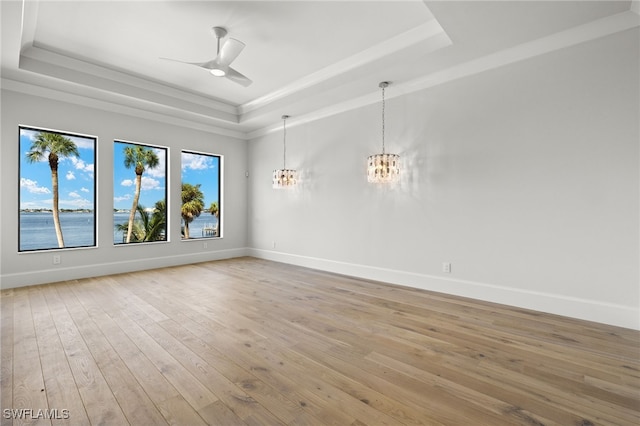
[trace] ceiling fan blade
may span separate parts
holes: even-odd
[[[215,64],[216,64],[216,59],[205,62],[190,62],[184,61],[168,58],[160,57],[160,59],[175,62],[192,65],[194,65],[207,69],[212,69]]]
[[[244,43],[230,37],[224,44],[221,48],[219,53],[216,59],[218,60],[220,64],[229,65],[240,53],[244,49],[245,45]]]
[[[252,84],[252,80],[251,80],[231,67],[230,66],[227,70],[225,77],[245,87],[246,87]]]
[[[235,60],[245,47],[244,43],[238,40],[229,37],[220,48],[220,39],[226,35],[226,29],[219,27],[213,27],[218,43],[218,55],[213,59],[206,62],[190,62],[161,57],[160,59],[192,65],[194,65],[209,70],[211,74],[217,77],[226,77],[236,83],[246,87],[252,84],[252,81],[248,78],[229,66],[231,62]]]

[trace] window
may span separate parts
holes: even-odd
[[[167,241],[167,165],[167,148],[159,147],[127,142],[114,141],[114,244],[124,244],[150,242]]]
[[[181,208],[181,232],[183,240],[212,237],[222,237],[221,220],[222,216],[221,193],[221,175],[222,157],[217,155],[182,151],[181,156],[181,179],[182,183],[181,190],[182,201]]]
[[[97,137],[19,126],[20,157],[19,162],[19,222],[18,247],[20,252],[54,249],[92,247],[96,246],[95,175]]]

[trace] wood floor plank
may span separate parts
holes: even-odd
[[[640,335],[638,331],[340,275],[252,258],[238,258],[1,291],[0,387],[3,406],[47,408],[76,401],[73,411],[84,410],[90,423],[130,424],[317,425],[438,425],[442,424],[515,425],[640,425]],[[3,418],[2,426],[14,423]]]
[[[241,425],[245,424],[231,409],[220,400],[218,400],[213,403],[200,409],[199,412],[200,416],[209,424],[214,425]]]
[[[281,371],[281,374],[293,377],[306,377],[304,381],[297,385],[322,401],[323,410],[330,412],[329,418],[336,418],[336,411],[352,416],[351,421],[344,421],[340,424],[349,424],[356,420],[365,421],[373,412],[375,416],[377,411],[383,414],[388,423],[417,424],[438,424],[435,418],[428,416],[421,407],[407,405],[397,394],[392,397],[376,391],[349,376],[343,374],[320,363],[314,358],[305,356],[289,347],[277,345],[270,341],[264,341],[250,349],[262,357],[272,369]],[[334,402],[339,399],[351,402],[340,407]]]
[[[242,389],[253,400],[264,406],[266,410],[273,414],[280,422],[288,424],[305,415],[303,410],[297,402],[277,391],[277,385],[273,386],[262,381],[252,372],[250,366],[236,358],[238,348],[232,340],[226,339],[218,333],[212,334],[207,333],[206,325],[198,324],[191,324],[190,329],[196,331],[198,335],[209,348],[216,348],[216,352],[220,352],[217,361],[218,365],[224,364],[223,369],[227,372],[227,376],[234,384]]]
[[[81,335],[86,342],[91,342],[89,348],[96,362],[128,421],[132,424],[147,424],[161,425],[166,423],[159,411],[114,349],[88,314],[83,305],[77,298],[71,285],[59,286],[59,292],[71,316],[77,325]]]
[[[13,319],[14,315],[13,308],[14,304],[13,295],[13,291],[9,290],[0,293],[0,406],[4,409],[11,409],[13,406],[13,362],[14,340],[14,324]],[[10,416],[1,415],[0,426],[9,426],[14,423]]]
[[[170,425],[187,425],[192,426],[207,425],[205,421],[181,395],[179,395],[164,400],[158,404],[164,418],[167,419]]]
[[[53,287],[45,295],[46,301],[60,338],[64,352],[68,360],[78,392],[83,402],[89,421],[93,424],[127,424],[126,418],[99,368],[60,296],[57,287]],[[74,417],[74,412],[69,414]]]
[[[90,424],[79,393],[75,385],[75,380],[52,317],[44,297],[44,292],[52,288],[48,286],[38,286],[29,292],[32,313],[40,355],[40,362],[42,367],[46,397],[51,408],[60,411],[61,417],[65,409],[73,423],[79,425],[86,425]]]
[[[323,328],[327,330],[331,330],[335,337],[338,331],[339,324],[335,323],[331,323],[329,324],[316,321],[314,324],[315,331],[321,332]],[[354,342],[357,338],[351,335],[346,335],[343,337],[343,341],[347,341]],[[385,385],[381,385],[381,388],[387,388],[385,389],[393,388],[393,386],[389,384]],[[319,351],[323,349],[319,347],[315,347],[312,351]],[[350,352],[353,348],[349,348]],[[416,404],[420,404],[417,401]]]
[[[372,396],[369,398],[362,396],[358,396],[358,392],[352,392],[355,394],[350,394],[342,397],[348,396],[355,398],[354,402],[365,400],[370,401],[372,405],[377,402],[379,406],[382,406],[382,400],[385,400],[387,406],[387,410],[381,410],[381,412],[376,419],[379,424],[385,421],[385,416],[382,414],[388,411],[404,411],[405,413],[403,420],[411,423],[411,415],[406,412],[411,412],[410,408],[396,401],[392,401],[377,392],[376,397]],[[245,341],[245,345],[244,352],[255,352],[255,349],[268,344],[266,340],[262,339],[261,341]],[[245,322],[241,322],[240,319],[234,317],[233,322],[240,327],[252,327],[252,329],[258,328],[262,329],[260,325],[257,321],[251,324]],[[319,389],[329,389],[332,386],[327,383],[322,383],[318,385]],[[297,331],[302,334],[297,336],[297,340],[304,338],[304,335],[308,334],[309,330]],[[289,339],[279,339],[285,346],[289,346]],[[289,336],[296,336],[293,329],[290,329]],[[390,418],[386,418],[388,423],[392,424],[396,422]],[[276,347],[270,346],[270,350],[274,352],[278,349]],[[360,409],[365,408],[359,405],[362,404],[353,404]],[[335,394],[345,393],[334,389]],[[261,333],[269,333],[265,328]],[[337,399],[334,397],[333,401],[334,406]],[[275,321],[270,321],[269,324],[273,325]],[[266,361],[269,356],[263,356]],[[243,353],[239,353],[238,356],[242,357]],[[303,372],[297,371],[298,375]],[[330,344],[334,342],[331,340]],[[354,385],[358,385],[355,382]],[[433,424],[433,419],[431,419]]]
[[[131,322],[126,317],[119,317],[113,319],[133,341],[162,374],[191,405],[196,411],[215,402],[218,398],[212,393],[194,376],[181,364],[174,359],[169,353],[139,326]]]
[[[176,389],[129,337],[104,310],[113,311],[114,305],[102,291],[97,280],[95,287],[82,286],[83,288],[73,287],[74,292],[87,311],[92,320],[125,365],[131,374],[140,385],[145,393],[161,413],[167,423],[176,424],[176,414],[171,409],[180,410],[180,415],[190,419],[195,419],[199,417],[197,413],[184,399]]]
[[[179,323],[172,321],[166,321],[160,324],[164,329],[203,359],[215,368],[209,372],[212,376],[212,381],[207,383],[215,383],[217,394],[222,401],[247,424],[251,424],[256,421],[260,424],[284,424],[250,395],[251,389],[245,389],[236,383],[243,383],[254,378],[252,374],[241,368],[226,355],[218,351],[215,347],[211,346],[199,337],[211,332],[206,328],[186,317]]]
[[[15,291],[13,299],[14,305],[13,311],[14,315],[13,321],[14,327],[13,357],[12,361],[13,369],[13,401],[9,408],[16,410],[33,410],[32,412],[49,409],[46,398],[44,381],[31,309],[28,289],[24,288]],[[15,415],[14,424],[21,424],[50,425],[51,421],[47,419],[40,419],[28,412],[22,414]]]

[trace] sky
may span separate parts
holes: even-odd
[[[64,134],[78,146],[80,157],[61,158],[59,162],[59,205],[61,209],[94,209],[95,197],[95,155],[96,139],[89,137],[75,136]],[[20,128],[20,209],[52,209],[52,191],[51,172],[46,156],[41,162],[27,163],[26,156],[39,130]],[[205,209],[213,202],[219,200],[219,177],[220,157],[199,153],[181,152],[181,181],[195,185],[200,183],[205,199]],[[124,148],[135,144],[115,141],[113,175],[114,182],[113,209],[131,210],[135,189],[135,171],[124,166]],[[167,183],[166,176],[167,148],[147,146],[155,151],[160,161],[157,167],[145,170],[142,179],[142,185],[139,204],[152,209],[156,202],[165,198]]]
[[[127,147],[136,147],[137,144],[128,143],[116,141],[114,144],[114,189],[113,208],[120,210],[130,210],[132,206],[135,189],[135,180],[136,176],[134,168],[126,168],[124,164],[124,149]],[[167,149],[150,146],[144,146],[150,149],[154,150],[158,157],[160,163],[154,168],[145,170],[142,177],[140,196],[138,204],[150,209],[154,207],[155,203],[166,198],[166,167]]]
[[[193,185],[200,184],[200,188],[204,195],[204,201],[205,209],[209,208],[212,202],[219,202],[219,179],[220,157],[206,154],[197,153],[181,152],[181,174],[183,183],[188,183]]]
[[[219,157],[205,154],[181,152],[181,180],[192,185],[201,184],[200,188],[205,197],[205,208],[208,208],[213,201],[218,201],[219,193],[218,177],[219,165]],[[132,143],[115,142],[114,147],[114,208],[128,210],[132,207],[133,197],[135,190],[135,170],[125,168],[123,151],[126,146],[136,146]],[[142,188],[139,203],[146,208],[153,208],[154,204],[165,197],[166,181],[166,168],[167,148],[148,147],[155,150],[160,160],[159,164],[156,168],[145,170],[142,177]]]
[[[76,157],[61,158],[58,165],[59,187],[59,208],[64,209],[94,209],[95,197],[95,139],[90,137],[72,136],[64,133],[64,136],[72,140],[77,146],[80,156]],[[31,145],[40,131],[21,127],[20,132],[20,209],[52,209],[53,203],[51,172],[48,162],[48,153],[38,163],[29,163],[26,159],[26,155],[31,149]]]

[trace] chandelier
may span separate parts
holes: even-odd
[[[400,171],[399,159],[399,155],[395,154],[389,154],[385,152],[385,100],[384,96],[386,87],[391,83],[387,82],[382,82],[378,84],[382,91],[382,153],[371,155],[368,157],[367,170],[367,176],[368,182],[375,183],[387,183],[394,182],[398,179]]]
[[[290,117],[287,115],[282,115],[283,123],[283,168],[274,170],[272,179],[273,187],[274,189],[289,188],[293,187],[297,181],[297,174],[296,170],[286,168],[286,119]]]

